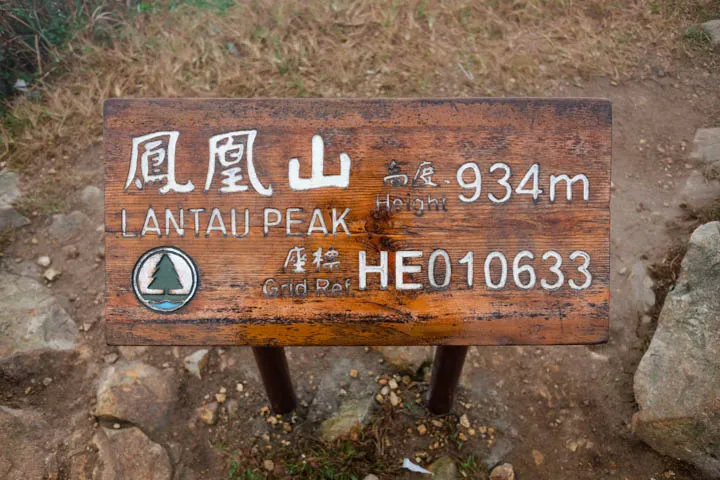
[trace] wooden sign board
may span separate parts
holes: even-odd
[[[611,105],[607,100],[583,99],[306,100],[164,99],[112,99],[104,105],[106,244],[106,336],[110,344],[323,345],[390,345],[441,344],[470,345],[598,343],[608,338],[611,127]]]

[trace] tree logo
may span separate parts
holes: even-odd
[[[134,267],[132,278],[133,289],[140,302],[152,311],[163,313],[173,312],[185,306],[193,297],[197,290],[198,278],[197,270],[193,261],[188,255],[179,249],[172,247],[159,247],[150,250],[143,254]]]

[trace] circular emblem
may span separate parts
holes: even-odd
[[[140,257],[133,270],[132,279],[132,284],[135,294],[141,303],[153,311],[163,313],[170,313],[183,307],[192,299],[197,290],[198,278],[197,270],[194,263],[190,257],[178,248],[170,247],[158,247],[148,251]]]

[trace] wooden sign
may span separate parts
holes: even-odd
[[[162,99],[112,99],[104,104],[107,341],[112,344],[336,345],[448,344],[463,345],[598,343],[608,338],[611,127],[611,105],[607,100],[581,99],[306,100]]]

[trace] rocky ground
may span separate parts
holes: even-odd
[[[718,224],[702,227],[693,236],[678,286],[672,292],[657,328],[667,278],[659,278],[656,272],[677,271],[676,245],[684,245],[720,193],[716,129],[720,126],[720,73],[713,62],[652,57],[637,77],[622,82],[606,77],[562,83],[546,93],[558,96],[594,96],[611,98],[614,112],[612,215],[611,338],[607,345],[550,347],[486,347],[470,349],[455,411],[448,416],[433,417],[423,406],[433,349],[424,347],[342,348],[291,348],[287,351],[300,405],[293,414],[278,416],[271,413],[249,348],[112,347],[105,344],[103,321],[103,181],[101,140],[70,162],[78,185],[58,201],[68,207],[56,214],[19,208],[36,179],[3,170],[0,174],[0,228],[2,232],[2,265],[0,269],[0,470],[1,478],[137,479],[328,478],[424,478],[403,467],[403,459],[436,472],[436,478],[553,479],[701,479],[718,477],[717,361],[718,281]],[[702,306],[688,314],[687,302]]]

